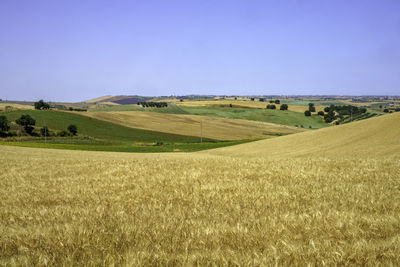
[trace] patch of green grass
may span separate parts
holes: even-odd
[[[149,107],[145,108],[140,105],[133,104],[125,105],[106,106],[100,107],[91,108],[87,111],[89,112],[95,112],[126,111],[138,111],[155,112],[159,113],[180,114],[188,114],[188,113],[174,103],[168,103],[168,107],[162,108],[155,108]]]
[[[42,148],[56,149],[79,150],[98,151],[121,152],[151,153],[168,152],[191,152],[235,145],[250,142],[255,140],[224,141],[196,143],[166,143],[158,146],[156,143],[140,143],[108,144],[102,144],[95,141],[92,143],[86,143],[81,141],[61,140],[50,140],[46,143],[42,140],[37,140],[35,141],[28,141],[24,142],[12,141],[14,142],[6,141],[0,141],[0,145],[17,146],[23,147]]]
[[[190,136],[171,134],[147,130],[138,129],[127,127],[80,115],[75,113],[49,110],[50,111],[38,110],[15,110],[17,111],[6,112],[2,113],[8,118],[9,121],[14,121],[23,114],[27,114],[33,117],[36,121],[36,126],[41,127],[45,124],[52,130],[64,130],[71,124],[75,124],[78,128],[78,134],[92,137],[114,143],[135,142],[165,142],[194,143],[199,142],[199,138]],[[210,141],[213,139],[204,139],[204,141]]]
[[[320,116],[315,115],[308,117],[301,113],[296,112],[292,111],[287,111],[264,109],[235,108],[213,107],[180,107],[184,110],[189,113],[197,115],[238,119],[244,119],[249,120],[266,122],[286,125],[293,126],[299,126],[303,125],[306,129],[310,126],[315,129],[329,126],[329,124],[325,123]]]

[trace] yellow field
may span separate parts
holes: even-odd
[[[335,157],[386,157],[394,155],[396,156],[400,155],[400,113],[392,114],[355,122],[348,124],[321,129],[317,131],[310,131],[301,133],[294,135],[282,137],[272,140],[263,140],[256,142],[219,149],[206,153],[213,153],[223,155],[229,155],[245,157],[277,157],[296,156]]]
[[[200,153],[156,154],[140,154],[58,150],[0,146],[0,239],[0,265],[35,265],[80,266],[84,265],[173,266],[238,266],[305,265],[320,266],[352,265],[357,266],[394,266],[400,263],[400,185],[399,114],[393,114],[346,125],[251,143],[246,145]],[[345,143],[344,136],[350,137]]]
[[[253,121],[210,117],[194,115],[169,114],[150,112],[145,112],[128,111],[124,112],[92,112],[84,113],[83,115],[130,127],[176,134],[195,136],[200,136],[200,121],[203,125],[203,137],[220,140],[236,140],[247,139],[266,138],[280,134],[284,135],[304,131],[304,129],[282,125]]]
[[[105,95],[107,96],[104,96],[92,99],[85,101],[83,102],[88,103],[92,103],[99,102],[103,100],[109,99],[110,98],[114,96],[109,95]]]
[[[210,107],[229,106],[231,103],[233,107],[254,108],[266,108],[267,105],[270,104],[268,101],[266,102],[243,100],[203,100],[201,101],[192,101],[176,102],[177,105],[182,106],[193,107],[197,107],[201,106]],[[304,113],[304,111],[308,110],[308,106],[296,105],[290,105],[288,110],[297,112]],[[315,106],[316,112],[323,111],[324,107],[322,106]],[[280,106],[279,104],[274,104],[279,111]]]
[[[6,107],[9,106],[15,109],[34,109],[34,106],[32,105],[27,105],[11,103],[0,103],[0,110],[4,111],[5,109],[6,111]]]

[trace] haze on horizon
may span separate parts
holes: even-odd
[[[323,95],[400,95],[400,1],[384,0],[316,1],[279,0],[261,1],[102,1],[5,0],[0,2],[0,98],[19,100],[79,101],[106,95],[178,95],[197,94],[250,95]]]

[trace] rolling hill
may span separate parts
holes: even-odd
[[[289,136],[279,137],[272,140],[263,140],[255,142],[222,149],[216,149],[206,153],[246,157],[286,157],[290,156],[337,157],[375,157],[400,156],[400,113],[395,113],[389,115],[363,120],[344,125],[326,128],[315,131],[309,131]]]
[[[143,112],[128,111],[124,112],[93,112],[81,113],[84,115],[101,120],[121,125],[130,127],[175,134],[194,136],[200,136],[200,121],[203,125],[202,133],[204,137],[219,140],[235,140],[248,139],[267,138],[273,136],[290,134],[303,131],[305,129],[276,124],[253,121],[221,118],[193,115],[171,114],[167,114],[151,112]]]

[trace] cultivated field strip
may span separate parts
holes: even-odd
[[[124,126],[168,133],[200,137],[201,133],[204,137],[219,140],[240,140],[245,139],[268,138],[273,136],[290,134],[304,131],[304,129],[288,126],[270,123],[260,122],[255,121],[220,118],[192,115],[170,114],[150,112],[120,111],[122,112],[92,112],[84,113],[83,115],[113,123],[119,124]],[[202,121],[202,132],[200,126]]]
[[[278,159],[256,158],[232,158],[195,153],[189,154],[137,154],[52,150],[1,146],[0,177],[0,265],[127,265],[132,266],[243,265],[247,266],[296,265],[354,265],[358,266],[397,265],[400,261],[400,167],[398,159],[330,159],[318,157]]]

